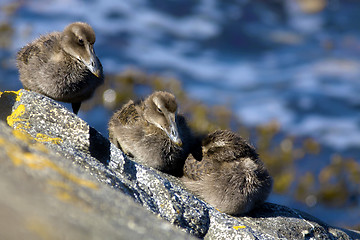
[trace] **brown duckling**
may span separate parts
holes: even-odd
[[[183,116],[177,113],[177,104],[174,95],[167,92],[157,91],[152,94],[143,101],[135,102],[131,100],[126,104],[112,116],[109,122],[109,135],[110,141],[123,151],[127,155],[134,158],[134,160],[140,163],[154,168],[166,173],[179,177],[183,175],[183,169],[184,163],[191,149],[193,139],[192,134]]]
[[[259,159],[255,149],[242,138],[233,132],[226,130],[218,130],[205,137],[202,142],[202,161],[197,161],[190,155],[186,161],[184,167],[184,176],[182,179],[186,187],[191,191],[222,212],[232,215],[240,215],[248,212],[266,200],[272,189],[272,179],[261,160]]]
[[[81,102],[91,97],[96,88],[103,83],[104,79],[102,66],[94,51],[95,34],[90,25],[82,22],[76,22],[67,26],[63,32],[55,32],[42,36],[20,49],[17,55],[17,64],[20,75],[20,79],[25,89],[37,92],[59,101],[72,103],[73,111],[76,115],[81,105]]]

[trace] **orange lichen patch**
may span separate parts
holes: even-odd
[[[246,226],[241,225],[239,226],[233,226],[233,227],[235,230],[242,229],[246,228]]]
[[[38,132],[35,138],[35,140],[42,143],[43,142],[50,142],[54,144],[58,144],[63,142],[64,141],[60,138],[54,138],[50,137],[47,135],[39,133]]]

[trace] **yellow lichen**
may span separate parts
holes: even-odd
[[[20,154],[21,153],[17,151],[19,150],[16,146],[12,145],[9,145],[11,146],[8,146],[6,150],[8,155],[12,161],[15,166],[17,166],[21,165],[23,161],[21,156],[19,156]]]
[[[56,187],[63,189],[71,190],[71,187],[66,183],[62,181],[54,180],[48,180],[48,183],[53,186]]]
[[[50,226],[46,220],[41,220],[37,217],[31,217],[27,219],[25,225],[27,229],[36,234],[39,238],[40,239],[58,239],[54,233],[54,229],[51,225]]]
[[[20,93],[21,89],[17,91],[4,91],[7,92],[11,92],[16,94],[17,95],[16,100],[17,101],[19,101],[21,99],[22,93]]]
[[[98,189],[98,185],[94,183],[91,181],[83,179],[81,179],[71,174],[66,173],[63,169],[60,170],[64,171],[62,173],[62,175],[66,174],[66,177],[70,180],[79,185],[93,189]]]
[[[235,230],[242,229],[246,228],[246,226],[241,225],[239,226],[233,226],[233,227]]]
[[[61,200],[65,202],[75,202],[75,199],[74,201],[73,197],[69,192],[65,191],[59,191],[56,193],[56,197]]]
[[[43,142],[50,142],[54,144],[58,144],[63,142],[64,141],[60,138],[54,138],[50,137],[47,135],[39,133],[37,133],[35,140],[42,143]]]
[[[17,90],[19,91],[7,91],[1,92],[0,90],[0,96],[4,93],[12,93],[16,95],[17,95],[16,100],[17,101],[19,101],[22,95],[22,93],[20,93],[21,89]]]
[[[19,101],[21,99],[22,93],[19,92],[23,89],[19,89],[18,91],[8,91],[0,92],[0,96],[3,94],[12,94],[16,95],[16,97],[15,101]]]
[[[31,147],[33,149],[38,150],[42,152],[47,153],[49,152],[49,150],[44,144],[40,143],[35,143],[37,144],[32,144]]]
[[[38,143],[34,143],[34,138],[24,130],[22,129],[14,129],[12,132],[13,136],[22,141],[27,143],[28,145],[31,149],[35,149],[41,151],[45,153],[48,153],[48,149],[44,144]],[[17,126],[19,126],[18,124]]]
[[[27,119],[23,119],[19,118],[25,113],[25,106],[22,104],[21,104],[7,117],[7,122],[9,126],[14,127],[15,122],[24,121]],[[16,94],[16,98],[15,101],[19,101],[21,99],[22,93],[19,92],[22,90],[17,90],[19,91],[6,91],[3,93],[9,93]],[[28,123],[24,124],[26,125],[22,124],[15,127],[17,128],[28,128]]]
[[[79,205],[84,211],[88,211],[91,209],[89,204],[83,199],[78,196],[74,191],[71,185],[63,181],[53,180],[49,180],[47,183],[55,188],[55,196],[61,201],[75,204]]]
[[[4,145],[7,154],[12,161],[15,166],[23,165],[28,167],[32,169],[41,170],[48,168],[52,169],[66,179],[71,181],[76,184],[93,189],[97,189],[98,188],[97,184],[85,179],[81,179],[72,174],[67,172],[49,159],[48,158],[35,153],[28,152],[24,152],[20,147],[14,144],[8,143]],[[2,139],[0,139],[0,143],[7,143]]]
[[[7,122],[9,126],[14,127],[14,124],[19,121],[23,121],[26,119],[22,119],[20,118],[25,112],[25,106],[21,104],[22,105],[20,105],[13,111],[11,115],[7,117]]]
[[[26,132],[20,129],[15,129],[12,131],[13,135],[14,136],[18,139],[28,143],[31,142],[32,137]]]
[[[6,147],[7,153],[9,157],[16,166],[24,165],[33,169],[41,170],[45,168],[49,168],[53,170],[58,173],[65,178],[79,185],[97,190],[98,186],[94,183],[87,180],[81,179],[67,172],[47,158],[37,154],[29,152],[25,152],[18,146],[14,144],[8,144],[4,146]],[[44,134],[38,133],[34,139],[28,134],[24,130],[24,128],[28,128],[27,122],[25,125],[20,123],[15,126],[15,123],[21,121],[25,121],[27,120],[20,117],[25,113],[25,106],[21,104],[7,117],[7,124],[15,129],[13,132],[14,136],[18,139],[27,143],[30,148],[34,148],[46,152],[47,150],[42,146],[38,146],[41,144],[32,144],[30,140],[35,140],[39,142],[50,142],[56,144],[60,144],[63,140],[59,138],[53,138],[48,136]],[[13,93],[17,94],[16,101],[20,100],[22,94],[19,94],[20,89],[19,91]]]

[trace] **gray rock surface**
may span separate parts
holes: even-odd
[[[330,226],[305,213],[275,204],[266,203],[244,217],[234,217],[221,213],[185,190],[178,179],[138,164],[128,159],[104,137],[82,120],[61,105],[50,99],[35,93],[21,90],[17,92],[3,92],[0,97],[0,159],[1,163],[0,174],[0,239],[47,239],[190,239],[194,237],[209,239],[360,239],[359,233]]]

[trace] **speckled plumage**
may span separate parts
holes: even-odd
[[[265,201],[272,189],[272,179],[264,165],[259,158],[254,148],[238,135],[228,130],[218,130],[205,137],[202,142],[202,161],[197,161],[190,155],[186,161],[184,167],[184,176],[182,179],[186,187],[190,190],[222,212],[234,215],[240,215],[250,211],[257,205]]]
[[[183,175],[183,165],[191,149],[193,141],[192,134],[186,123],[185,118],[177,113],[177,104],[174,96],[170,93],[157,91],[143,101],[134,102],[131,100],[126,104],[112,116],[109,122],[109,135],[110,141],[125,152],[129,156],[134,158],[134,160],[144,165],[152,167],[169,174],[179,177]]]
[[[17,64],[20,75],[20,79],[25,89],[37,92],[59,101],[68,102],[73,104],[73,110],[76,114],[80,107],[81,102],[91,97],[96,88],[103,83],[103,72],[101,64],[93,49],[93,45],[95,41],[95,34],[92,28],[88,24],[80,22],[76,22],[67,26],[63,32],[55,32],[42,36],[20,49],[17,55]]]

